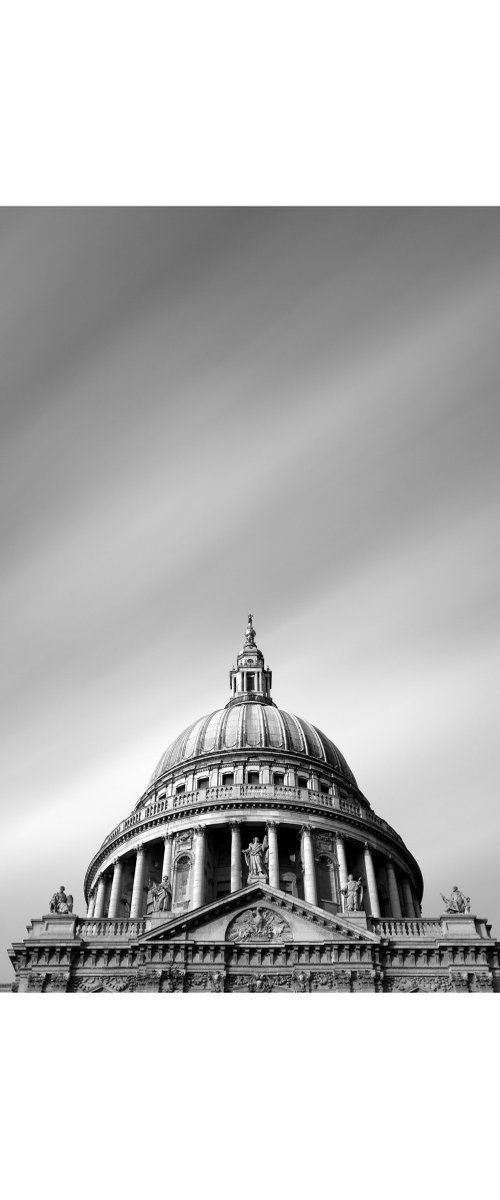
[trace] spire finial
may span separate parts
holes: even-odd
[[[255,631],[252,624],[253,620],[253,616],[250,612],[248,615],[248,622],[245,634],[245,646],[255,647]]]

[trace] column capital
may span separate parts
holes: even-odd
[[[144,843],[140,843],[135,846],[136,854],[143,853],[145,849],[145,847]]]
[[[241,826],[241,820],[239,820],[233,819],[235,820],[230,820],[229,824],[231,829],[239,829]]]
[[[313,826],[309,824],[303,824],[300,830],[301,834],[306,834],[310,836],[311,836],[314,830],[314,826]]]
[[[194,827],[194,831],[196,835],[200,836],[200,835],[204,836],[206,832],[206,826],[200,824]]]
[[[266,827],[269,829],[276,829],[280,823],[276,820],[271,820],[266,822]]]
[[[113,859],[111,864],[113,867],[114,868],[116,867],[119,862],[120,864],[122,860],[121,860],[120,856],[118,856]]]
[[[364,843],[364,854],[369,853],[371,856],[371,848],[370,844],[366,841]]]
[[[172,843],[174,835],[172,831],[164,835],[164,840],[165,842],[170,841]]]
[[[338,841],[342,841],[346,840],[346,836],[345,832],[337,832],[337,830],[334,834],[336,840]]]

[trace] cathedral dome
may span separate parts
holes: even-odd
[[[192,761],[206,755],[219,752],[275,750],[290,754],[296,754],[328,765],[352,785],[356,787],[356,781],[343,755],[327,736],[306,720],[279,708],[271,702],[260,702],[256,700],[243,703],[231,702],[226,707],[214,711],[192,723],[174,740],[161,757],[150,780],[150,785],[155,783],[166,773],[184,764],[196,765]]]
[[[367,912],[373,916],[417,913],[422,893],[421,871],[398,833],[371,808],[341,752],[323,732],[307,720],[277,706],[271,696],[272,674],[258,645],[250,614],[242,647],[230,672],[228,703],[190,723],[163,753],[147,786],[130,813],[107,835],[88,867],[84,888],[91,913],[99,918],[143,917],[152,911],[152,890],[166,877],[171,883],[172,913],[199,908],[243,888],[250,878],[245,844],[266,846],[259,871],[280,894],[290,894],[330,912],[342,913],[348,886],[362,888]]]

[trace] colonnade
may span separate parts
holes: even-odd
[[[400,889],[392,857],[384,859],[391,915],[395,919],[420,917],[420,907],[408,877],[400,873]],[[205,904],[206,825],[198,825],[194,830],[194,858],[192,868],[192,910]],[[301,827],[301,844],[303,871],[304,899],[314,905],[318,905],[313,827],[306,824]],[[131,896],[130,917],[134,919],[143,915],[144,890],[146,866],[146,844],[140,844],[135,847],[136,855]],[[241,821],[231,820],[230,892],[236,892],[243,886],[242,871]],[[363,852],[369,911],[372,916],[380,918],[381,914],[376,875],[370,845],[365,841]],[[270,885],[279,889],[280,885],[278,838],[278,821],[269,821],[266,826],[268,841],[268,876]],[[123,880],[123,858],[115,858],[108,907],[108,917],[118,917]],[[108,880],[106,871],[98,877],[97,887],[90,893],[87,916],[99,918],[104,917]],[[349,873],[344,834],[336,833],[335,844],[341,890],[347,887]],[[164,836],[162,875],[172,879],[173,833]]]

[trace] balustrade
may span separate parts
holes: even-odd
[[[435,937],[439,934],[442,934],[442,926],[440,920],[429,920],[424,918],[395,920],[381,918],[379,919],[372,919],[372,925],[373,931],[383,936],[394,937],[408,936],[427,937]]]
[[[75,929],[75,936],[84,939],[92,937],[119,937],[128,938],[141,935],[146,929],[146,918],[132,919],[128,918],[118,919],[88,919],[77,921]]]

